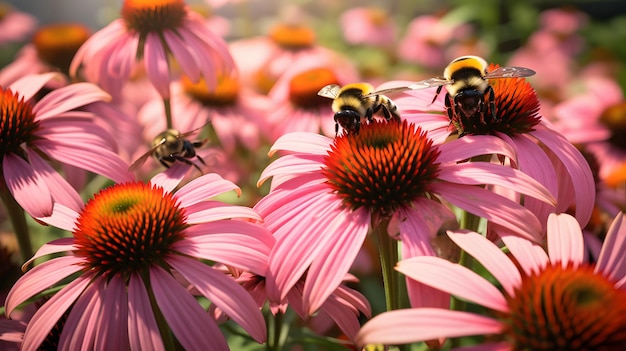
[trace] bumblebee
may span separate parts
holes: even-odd
[[[185,138],[205,127],[204,126],[185,133],[181,133],[175,129],[168,129],[155,137],[153,141],[152,146],[149,150],[137,159],[129,168],[130,171],[134,171],[143,165],[152,154],[164,167],[169,168],[174,162],[179,161],[193,166],[201,172],[202,171],[197,164],[191,161],[195,156],[203,165],[207,165],[202,158],[196,154],[196,149],[203,145],[206,141],[190,141]]]
[[[392,88],[379,92],[386,93],[410,90],[416,90],[434,87],[438,87],[432,102],[436,100],[445,85],[447,92],[445,102],[448,115],[451,121],[455,119],[455,113],[458,120],[462,121],[478,117],[481,124],[485,124],[485,95],[488,95],[489,113],[494,121],[496,117],[494,90],[487,80],[492,79],[526,77],[534,75],[536,71],[521,67],[499,67],[489,72],[487,70],[488,64],[483,58],[476,56],[462,56],[453,60],[445,69],[442,77],[433,78],[417,82],[404,87]]]
[[[338,85],[333,84],[323,87],[318,93],[319,96],[325,97],[333,99],[332,108],[334,112],[335,130],[337,135],[340,126],[348,133],[354,133],[359,133],[362,117],[368,121],[372,121],[374,114],[381,114],[387,120],[393,118],[400,121],[400,117],[397,106],[387,97],[374,90],[373,86],[367,83],[353,83],[341,87]]]

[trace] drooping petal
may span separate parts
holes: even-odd
[[[317,155],[286,155],[273,162],[263,170],[263,171],[256,186],[260,186],[267,178],[277,176],[298,174],[319,172],[322,167],[321,157]]]
[[[541,225],[538,220],[529,210],[514,202],[487,190],[475,186],[471,186],[449,183],[440,183],[431,185],[433,192],[441,194],[441,197],[460,208],[494,223],[505,226],[518,235],[523,238],[540,243]]]
[[[344,216],[337,216],[335,220],[329,224],[328,230],[335,233],[334,245],[325,245],[319,255],[324,259],[314,260],[309,268],[303,291],[304,308],[311,316],[338,287],[353,263],[362,246],[369,229],[370,221],[369,212],[356,210]]]
[[[508,233],[502,228],[499,232],[500,239],[505,243],[507,248],[513,255],[519,263],[521,268],[527,276],[539,271],[549,263],[549,259],[544,249],[539,245],[520,237],[515,233]]]
[[[482,162],[474,162],[470,163],[457,164],[453,166],[440,166],[439,178],[443,180],[455,183],[475,185],[490,184],[507,188],[515,191],[520,194],[524,194],[543,201],[552,205],[556,205],[556,197],[541,184],[534,179],[522,172],[516,169],[490,163]]]
[[[68,276],[80,270],[83,267],[79,264],[83,259],[73,256],[63,256],[43,263],[32,269],[28,275],[21,276],[12,287],[6,298],[6,313],[9,317],[15,308],[38,293],[54,285]]]
[[[189,47],[187,43],[178,35],[168,30],[163,31],[163,36],[168,48],[172,51],[172,56],[176,58],[177,63],[179,64],[186,76],[190,78],[194,83],[197,82],[200,77],[200,72],[197,55],[198,52]]]
[[[144,54],[143,56],[146,73],[153,86],[164,99],[170,98],[170,92],[169,87],[171,80],[166,52],[160,39],[158,34],[151,32],[146,35],[144,46]]]
[[[209,173],[195,179],[184,186],[176,192],[176,197],[180,200],[181,206],[186,207],[215,196],[235,189],[239,195],[240,193],[239,188],[233,183],[224,179],[219,175],[215,173]]]
[[[14,92],[18,92],[24,99],[26,101],[30,100],[38,91],[42,89],[44,85],[52,79],[56,77],[60,77],[60,73],[52,72],[48,73],[33,75],[27,75],[11,84],[8,88],[9,88]]]
[[[27,213],[34,217],[46,217],[51,215],[53,206],[53,200],[45,181],[41,178],[39,174],[30,164],[20,157],[12,153],[8,153],[4,155],[2,164],[6,185],[16,201]],[[32,195],[37,193],[37,197]]]
[[[585,227],[591,217],[595,196],[595,183],[589,165],[580,152],[564,137],[553,130],[543,129],[538,129],[530,133],[545,145],[546,148],[556,155],[563,165],[569,174],[571,181],[575,185],[573,189],[575,194],[576,203],[575,216],[579,222],[581,227]]]
[[[128,313],[129,341],[131,350],[152,350],[159,351],[165,349],[158,327],[146,288],[142,280],[137,274],[132,274],[129,280],[128,287]]]
[[[253,220],[262,221],[262,217],[251,208],[243,206],[229,206],[217,201],[203,201],[186,207],[187,219],[187,224],[196,224],[234,218],[253,219]]]
[[[396,269],[410,278],[446,292],[450,294],[470,301],[498,311],[507,312],[508,308],[507,301],[499,290],[492,284],[476,273],[465,267],[437,257],[425,256],[419,256],[400,261],[397,266]]]
[[[176,255],[173,255],[166,260],[174,269],[188,280],[197,290],[242,327],[259,343],[265,342],[266,334],[265,321],[256,303],[246,291],[231,278],[218,271],[213,268],[206,265],[195,260]]]
[[[369,344],[404,344],[422,341],[474,335],[497,334],[504,330],[504,325],[497,320],[466,312],[429,308],[397,310],[383,313],[373,318],[362,327],[356,338],[357,345],[362,346]]]
[[[550,260],[553,264],[560,262],[563,268],[573,265],[575,268],[584,261],[584,243],[581,228],[575,218],[567,214],[550,214],[548,218],[547,229],[547,247]]]
[[[22,265],[22,269],[25,271],[35,259],[47,255],[55,253],[67,252],[75,250],[74,242],[74,238],[61,238],[49,242],[41,246],[33,256],[32,258],[31,258]]]
[[[106,293],[103,297],[103,308],[99,316],[97,328],[98,332],[95,339],[95,349],[100,350],[126,350],[129,348],[128,331],[128,306],[125,282],[122,277],[115,275],[106,283]]]
[[[55,325],[66,311],[79,297],[87,286],[91,281],[90,275],[83,275],[74,280],[54,295],[43,305],[35,312],[28,325],[24,337],[24,341],[21,347],[22,350],[29,351],[38,350],[41,344]],[[31,275],[29,278],[33,278]]]
[[[72,308],[63,327],[63,331],[60,337],[59,344],[59,350],[73,350],[90,349],[94,347],[94,341],[99,331],[97,328],[98,320],[100,316],[102,305],[102,301],[104,294],[104,282],[100,279],[96,279],[94,282],[86,287],[81,297],[76,302]]]
[[[211,319],[210,315],[205,312],[200,305],[187,290],[180,285],[171,275],[161,268],[157,266],[150,269],[150,280],[153,290],[155,299],[164,317],[175,336],[185,350],[210,350],[218,351],[227,350],[228,346],[215,321]]]
[[[33,107],[33,111],[36,115],[38,119],[45,119],[59,114],[63,112],[72,110],[91,103],[99,101],[106,101],[110,100],[110,95],[105,92],[96,85],[91,83],[74,83],[58,89],[54,90],[45,96]]]
[[[626,255],[624,254],[626,251],[626,219],[624,213],[620,212],[614,219],[608,231],[597,263],[594,272],[606,274],[607,278],[620,282],[619,288],[626,282]]]
[[[520,285],[522,279],[520,274],[514,263],[495,245],[483,236],[475,232],[463,231],[457,231],[453,232],[449,231],[447,233],[453,242],[479,262],[498,280],[505,290],[510,296],[514,296],[514,289]]]
[[[459,138],[450,142],[439,145],[440,154],[437,160],[443,164],[450,163],[454,163],[469,159],[476,156],[498,154],[509,158],[515,160],[516,153],[514,148],[509,144],[503,140],[497,137],[488,135],[469,135]]]

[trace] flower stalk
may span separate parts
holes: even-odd
[[[33,250],[30,238],[28,226],[26,220],[25,210],[17,203],[15,199],[9,191],[4,180],[4,176],[0,176],[1,181],[0,196],[4,205],[13,227],[14,232],[18,242],[21,257],[24,262],[33,256]]]

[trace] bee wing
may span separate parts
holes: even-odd
[[[330,84],[322,88],[318,93],[319,96],[335,99],[341,89],[342,88],[338,85],[334,84]]]
[[[154,152],[159,146],[160,146],[167,141],[164,137],[161,141],[152,147],[146,152],[143,154],[136,160],[132,163],[128,169],[129,171],[133,172],[142,166],[146,161]]]
[[[534,76],[536,72],[530,69],[522,67],[498,67],[498,68],[490,72],[485,75],[485,79],[507,78],[524,77]]]
[[[205,124],[199,127],[187,132],[179,134],[177,138],[177,139],[184,138],[193,134],[202,129],[211,123],[210,121]]]
[[[453,82],[444,78],[443,78],[436,77],[421,81],[416,82],[408,85],[407,86],[397,87],[379,90],[366,95],[364,96],[367,97],[378,95],[385,95],[391,93],[413,90],[418,90],[445,85],[451,84]]]

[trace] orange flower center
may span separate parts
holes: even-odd
[[[207,106],[225,106],[234,105],[237,100],[239,89],[239,85],[238,81],[235,77],[231,77],[220,75],[215,90],[209,91],[205,81],[202,77],[198,82],[194,83],[187,77],[183,76],[181,80],[185,91],[189,96]]]
[[[129,29],[133,30],[141,34],[146,34],[152,32],[161,32],[167,29],[175,29],[180,27],[186,14],[187,8],[184,0],[125,0],[121,11],[122,17],[125,21]]]
[[[73,57],[79,48],[90,36],[90,30],[86,27],[80,24],[55,24],[43,27],[36,32],[33,38],[33,43],[41,60],[53,66],[58,68],[63,72],[67,73]]]
[[[626,291],[617,289],[614,284],[601,275],[595,274],[592,266],[572,267],[563,268],[559,264],[546,267],[540,272],[524,278],[514,297],[509,297],[510,315],[505,320],[508,325],[506,333],[513,345],[513,350],[621,350],[626,343]]]
[[[29,143],[36,139],[35,133],[39,128],[39,123],[35,120],[35,116],[32,110],[32,106],[30,102],[24,101],[24,98],[8,89],[4,89],[0,88],[0,162],[6,153],[14,153],[23,156],[23,151],[20,145],[24,143]]]
[[[455,112],[452,122],[457,128],[460,134],[476,134],[481,135],[501,132],[511,136],[531,132],[540,121],[539,109],[540,105],[536,92],[524,78],[505,78],[501,79],[493,79],[489,81],[494,91],[495,112],[491,111],[488,93],[483,97],[484,105],[483,110],[472,116],[461,116]],[[488,71],[494,70],[497,66],[491,64]]]
[[[389,22],[389,18],[388,14],[385,10],[378,8],[369,8],[367,12],[367,15],[369,20],[371,24],[378,27],[382,27],[388,24]]]
[[[426,195],[433,180],[437,177],[440,165],[436,162],[439,152],[421,128],[404,122],[374,120],[372,123],[362,125],[359,133],[345,133],[336,137],[324,162],[326,166],[322,171],[332,189],[342,200],[344,205],[353,210],[365,206],[369,211],[385,216],[392,214],[399,208],[411,205],[418,197]]]
[[[319,90],[325,86],[331,84],[337,84],[338,80],[333,71],[327,68],[314,68],[295,75],[291,80],[289,84],[289,98],[292,103],[303,108],[314,108],[324,104],[328,104],[328,99],[318,95]]]
[[[272,41],[283,48],[291,50],[297,50],[312,47],[316,40],[314,31],[306,26],[294,24],[278,24],[270,31],[269,36]]]
[[[611,106],[603,112],[599,121],[611,131],[611,136],[608,141],[613,145],[623,150],[626,150],[626,100],[616,105]]]
[[[77,228],[74,233],[76,248],[76,254],[85,258],[85,270],[93,270],[102,275],[121,274],[124,278],[133,273],[143,273],[152,266],[164,264],[164,258],[172,252],[172,245],[184,238],[186,215],[172,194],[166,192],[160,187],[138,182],[133,183],[118,184],[100,191],[88,202],[78,218]]]

